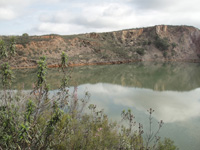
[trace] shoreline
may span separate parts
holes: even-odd
[[[68,63],[68,67],[72,67],[85,66],[102,65],[106,65],[123,64],[135,62],[181,62],[196,63],[200,63],[200,60],[198,59],[189,59],[191,60],[185,59],[167,59],[158,61],[157,59],[157,61],[153,60],[143,60],[140,59],[136,60],[124,60],[120,61],[100,62],[83,63]],[[25,66],[15,67],[11,67],[11,69],[32,69],[37,68],[37,65],[33,65],[35,66]],[[59,68],[60,66],[60,64],[51,64],[47,65],[47,68]]]

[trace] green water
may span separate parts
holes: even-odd
[[[105,113],[107,113],[112,120],[120,120],[120,114],[123,109],[131,108],[136,116],[136,121],[140,122],[144,125],[144,129],[148,129],[148,118],[147,109],[152,108],[155,110],[154,117],[154,126],[156,127],[158,121],[163,120],[165,124],[161,130],[160,135],[163,137],[168,137],[175,141],[175,144],[182,150],[199,150],[200,144],[200,87],[200,64],[196,63],[135,63],[131,64],[112,65],[98,66],[86,66],[70,68],[69,73],[71,77],[69,85],[71,90],[73,90],[73,86],[78,86],[78,97],[83,97],[85,91],[89,91],[91,95],[90,103],[96,103],[99,109],[104,108]],[[36,79],[36,69],[31,70],[15,70],[15,81],[12,88],[16,89],[24,87],[24,89],[32,89],[33,83]],[[59,86],[62,75],[59,69],[49,69],[47,75],[47,82],[49,82],[52,90],[57,89]]]
[[[69,85],[72,86],[76,86],[89,83],[91,84],[102,83],[107,83],[120,85],[128,87],[132,87],[145,88],[160,91],[166,90],[179,91],[187,91],[192,90],[200,86],[200,64],[196,63],[135,63],[131,64],[112,65],[94,66],[88,66],[76,67],[68,69],[71,77]],[[13,84],[13,88],[19,88],[23,85],[25,89],[32,89],[32,85],[36,80],[36,69],[25,69],[23,70],[14,70],[15,75],[15,79]],[[60,80],[62,77],[62,73],[57,69],[49,69],[47,75],[47,82],[50,83],[52,89],[58,88],[60,84]]]

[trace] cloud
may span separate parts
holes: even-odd
[[[185,92],[166,91],[160,92],[147,89],[142,89],[131,87],[125,87],[117,85],[101,83],[96,84],[87,84],[79,86],[79,92],[87,87],[88,91],[90,91],[91,95],[91,100],[100,101],[106,99],[110,103],[112,107],[108,108],[108,106],[104,106],[104,104],[101,104],[103,108],[106,108],[111,111],[113,107],[121,106],[121,108],[126,107],[132,108],[133,107],[139,111],[147,113],[146,109],[152,108],[156,110],[156,112],[154,115],[157,120],[163,120],[167,123],[183,121],[187,121],[193,118],[198,118],[200,115],[200,102],[199,98],[200,94],[199,95],[200,90],[199,88],[191,91]],[[191,100],[189,104],[188,100]]]
[[[31,2],[31,0],[1,0],[0,2],[0,6],[15,6],[13,5],[17,6],[23,5]],[[19,4],[20,4],[21,5],[19,5]]]
[[[163,9],[161,10],[168,8],[172,6],[176,3],[176,1],[170,0],[128,0],[127,2],[132,4],[133,5],[138,9],[147,10],[149,9],[156,10],[154,9],[158,10]]]
[[[7,8],[1,8],[0,6],[0,20],[10,20],[16,17],[16,16],[15,12],[11,9]]]
[[[40,22],[39,26],[43,26],[44,24],[48,25],[53,24],[57,26],[66,26],[74,28],[75,26],[80,28],[83,29],[82,32],[87,32],[89,27],[90,31],[91,32],[95,32],[104,31],[123,28],[124,24],[124,22],[128,28],[128,26],[132,26],[132,22],[133,22],[135,17],[131,7],[127,6],[128,5],[123,5],[116,3],[104,3],[101,5],[96,5],[92,4],[88,6],[84,4],[80,3],[77,7],[79,8],[79,12],[78,13],[65,10],[63,10],[51,13],[46,12],[46,13],[41,14],[39,18]],[[41,29],[40,30],[42,33],[43,28],[37,27]],[[128,18],[132,17],[132,19],[131,20]],[[46,31],[48,28],[44,28]],[[64,33],[66,33],[66,30],[64,30]],[[49,29],[50,30],[52,31],[52,29]]]
[[[0,2],[0,20],[11,20],[16,18],[20,16],[21,15],[23,15],[23,13],[22,13],[25,8],[29,5],[31,4],[31,0],[25,0],[27,1],[21,0],[3,0],[1,1]]]
[[[175,0],[177,1],[171,0],[126,0],[126,3],[131,5],[139,11],[144,12],[153,11],[157,11],[158,13],[162,12],[166,12],[171,13],[171,17],[173,17],[173,15],[176,15],[175,12],[192,12],[199,11],[200,0],[194,0],[190,1],[186,0]],[[122,1],[124,0],[120,0]]]
[[[170,24],[174,25],[179,24],[188,24],[190,25],[194,24],[198,26],[199,22],[197,16],[192,14],[194,13],[189,13],[190,9],[185,13],[181,11],[184,7],[187,2],[183,0],[181,4],[180,1],[164,0],[163,1],[157,0],[127,0],[124,2],[121,0],[116,1],[108,2],[103,1],[103,2],[96,1],[84,3],[76,1],[76,3],[70,3],[66,9],[62,9],[58,11],[48,12],[41,14],[39,18],[40,22],[37,27],[42,34],[43,28],[40,27],[48,24],[49,31],[57,31],[58,29],[55,30],[50,28],[52,26],[49,24],[54,24],[54,26],[64,26],[72,28],[78,27],[76,31],[80,31],[81,33],[90,32],[94,32],[111,31],[130,28],[139,27],[150,26],[160,24]],[[68,30],[69,31],[73,31],[64,29],[62,33],[65,34],[69,34]],[[45,28],[44,33],[48,32],[48,28]],[[189,22],[185,23],[188,18]],[[177,7],[176,4],[180,4]],[[189,17],[187,13],[191,15]],[[77,11],[70,11],[75,10]]]
[[[54,33],[63,35],[66,34],[76,34],[81,33],[86,30],[80,26],[71,24],[61,23],[54,23],[48,22],[44,22],[42,23],[41,23],[34,28],[33,28],[29,31],[33,34],[39,34],[39,35],[43,34],[47,34]]]
[[[149,26],[160,24],[166,24],[181,25],[179,24],[192,25],[200,28],[199,16],[200,12],[198,7],[200,3],[198,0],[189,1],[185,0],[179,0],[175,1],[169,0],[95,0],[91,1],[87,0],[83,1],[77,0],[72,1],[66,0],[2,0],[0,3],[0,20],[5,22],[0,26],[9,32],[10,30],[8,26],[7,27],[5,21],[11,21],[12,24],[14,21],[21,22],[21,25],[25,27],[23,32],[27,32],[27,29],[32,28],[30,31],[30,34],[42,33],[47,34],[47,32],[52,32],[66,34],[74,34],[80,31],[81,33],[90,32],[102,32],[118,30],[130,28]],[[71,31],[75,31],[74,33]]]

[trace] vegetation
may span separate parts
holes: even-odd
[[[173,42],[172,45],[171,43],[172,49],[173,49],[177,47],[177,44]]]
[[[156,36],[155,39],[154,43],[157,48],[162,51],[168,50],[169,46],[170,46],[167,38],[161,38],[158,36]]]
[[[8,55],[8,54],[5,44],[6,43],[2,40],[0,40],[0,56],[1,58],[9,56]]]
[[[46,57],[41,57],[38,63],[37,81],[35,82],[35,86],[30,95],[21,91],[15,93],[7,89],[12,83],[12,72],[7,64],[2,65],[1,70],[2,83],[4,88],[3,93],[0,98],[2,102],[0,105],[0,149],[9,149],[7,150],[21,149],[25,150],[32,149],[42,150],[49,149],[57,149],[61,150],[70,149],[100,149],[98,150],[105,149],[133,150],[157,150],[155,149],[164,150],[173,150],[177,149],[172,140],[166,139],[163,143],[158,136],[159,131],[163,125],[163,121],[159,122],[157,130],[153,132],[151,128],[153,124],[152,117],[154,110],[149,109],[149,119],[150,131],[145,138],[142,124],[136,124],[131,110],[125,111],[124,109],[121,114],[122,120],[126,124],[120,124],[115,122],[111,122],[103,110],[97,110],[97,106],[92,104],[87,105],[90,95],[87,91],[84,98],[78,99],[76,86],[72,94],[69,93],[68,87],[68,80],[67,73],[65,72],[67,65],[67,57],[65,53],[62,53],[61,58],[61,67],[64,74],[59,91],[54,95],[49,95],[49,87],[46,81],[45,75],[46,75]],[[136,125],[139,128],[136,130]]]
[[[144,48],[137,48],[136,51],[138,54],[143,56],[145,53],[145,52]]]
[[[15,38],[13,37],[11,37],[8,45],[5,41],[1,40],[0,41],[0,58],[6,58],[6,57],[15,55],[16,51],[15,53],[15,43],[16,45]]]

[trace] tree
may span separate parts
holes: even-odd
[[[13,55],[16,53],[15,50],[15,46],[16,42],[15,41],[15,37],[11,37],[10,42],[9,48],[9,52],[12,56]]]
[[[8,53],[6,48],[5,43],[3,40],[0,40],[0,57],[8,57]]]

